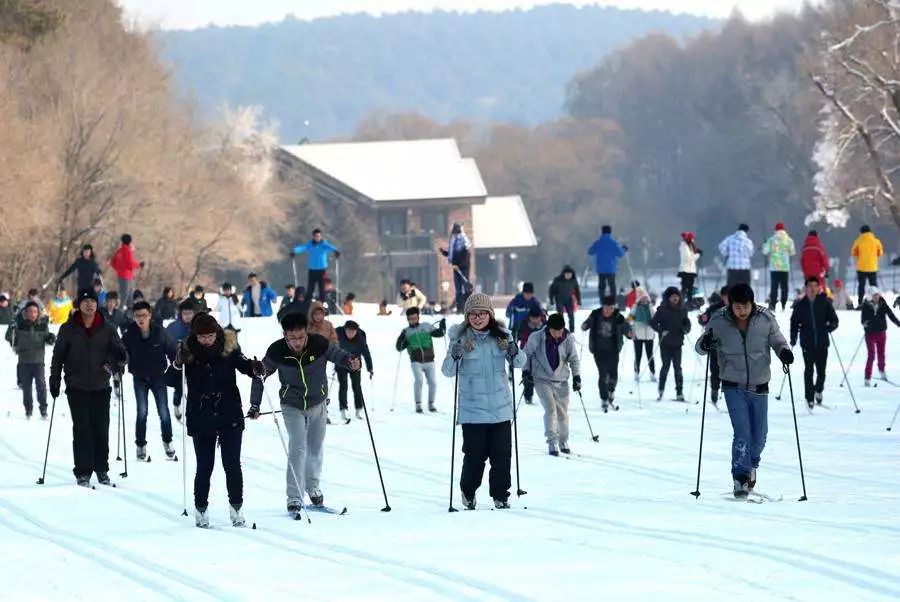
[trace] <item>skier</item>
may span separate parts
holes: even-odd
[[[114,327],[119,333],[123,333],[128,326],[129,322],[124,313],[119,307],[119,296],[117,292],[113,291],[107,294],[104,306],[100,309],[100,313],[105,322]]]
[[[647,363],[650,373],[650,381],[656,382],[654,351],[655,332],[650,325],[654,312],[649,295],[638,285],[636,295],[637,301],[631,309],[628,318],[632,324],[635,359],[634,366],[635,382],[639,382],[641,371],[640,367],[642,356],[646,351]]]
[[[790,266],[790,258],[796,254],[795,244],[786,231],[784,224],[779,222],[775,226],[775,232],[763,245],[763,254],[769,256],[770,281],[771,285],[769,297],[769,309],[775,310],[779,289],[782,311],[786,309],[788,293]]]
[[[866,281],[870,286],[877,287],[878,267],[879,260],[883,253],[883,247],[881,242],[874,234],[868,225],[863,225],[860,229],[860,234],[853,244],[850,255],[856,259],[856,265],[858,285],[858,306],[862,306],[866,288]]]
[[[45,347],[54,345],[57,337],[49,331],[48,318],[40,316],[40,311],[36,303],[30,301],[24,309],[7,328],[5,338],[10,344],[18,359],[16,370],[17,380],[22,390],[26,418],[30,419],[33,412],[32,381],[37,392],[38,404],[41,418],[47,419],[47,386],[45,372]]]
[[[560,452],[567,454],[571,453],[568,442],[569,434],[569,424],[568,409],[569,404],[568,381],[571,371],[573,392],[581,392],[580,364],[574,337],[565,327],[565,321],[560,313],[555,313],[548,318],[547,327],[535,333],[529,339],[524,350],[526,361],[522,374],[523,381],[532,384],[544,408],[544,425],[548,451],[551,456],[558,456]]]
[[[850,310],[854,309],[852,302],[841,279],[835,278],[833,281],[833,296],[832,301],[835,308],[843,310]]]
[[[676,396],[675,401],[686,401],[683,392],[682,349],[685,335],[690,332],[691,326],[688,314],[683,305],[679,290],[675,287],[668,287],[665,292],[658,308],[650,322],[650,326],[660,335],[660,352],[661,364],[658,389],[658,400],[662,400],[670,367],[674,367],[674,374],[676,386]]]
[[[78,486],[89,487],[92,472],[96,473],[98,483],[110,486],[108,454],[109,444],[110,374],[121,375],[126,361],[126,352],[114,327],[104,321],[98,311],[97,296],[91,288],[78,293],[78,309],[60,329],[53,350],[49,383],[49,391],[54,400],[60,396],[63,369],[65,372],[66,390],[73,426],[74,473]]]
[[[336,330],[332,323],[327,320],[325,307],[320,301],[313,301],[310,306],[307,318],[308,320],[308,325],[307,329],[310,334],[317,334],[324,337],[332,344],[338,344],[338,339]]]
[[[354,292],[349,292],[345,297],[342,303],[342,313],[345,315],[352,316],[354,308],[354,303],[356,296]]]
[[[252,383],[249,418],[256,419],[259,415],[265,379],[277,371],[281,385],[279,396],[282,414],[289,438],[288,464],[286,478],[287,511],[296,517],[303,507],[303,491],[307,492],[312,506],[324,507],[324,496],[320,488],[326,420],[325,402],[328,392],[327,361],[352,372],[358,372],[361,367],[359,358],[349,354],[319,335],[308,332],[306,315],[288,312],[281,321],[284,336],[270,345],[262,362],[263,371]]]
[[[228,282],[224,282],[221,287],[221,291],[217,305],[217,321],[224,329],[238,331],[233,324],[234,317],[241,317],[241,312],[240,303],[232,285]]]
[[[88,244],[84,244],[81,249],[81,253],[58,279],[57,286],[58,289],[62,287],[64,279],[73,273],[76,273],[76,291],[92,287],[94,279],[101,277],[101,270],[96,260],[92,245]]]
[[[570,332],[574,332],[575,328],[574,321],[575,310],[582,302],[580,287],[573,268],[569,265],[565,265],[561,273],[555,277],[550,286],[548,294],[548,305],[556,307],[557,312],[566,314],[568,318],[568,327]]]
[[[839,326],[838,317],[831,302],[820,288],[818,276],[807,277],[805,284],[805,299],[794,306],[790,322],[790,335],[791,349],[795,346],[799,338],[805,366],[804,371],[805,399],[810,408],[822,403],[831,333]],[[816,376],[814,383],[813,376],[814,371]]]
[[[885,357],[887,334],[887,319],[889,318],[895,325],[900,326],[900,322],[890,308],[877,287],[871,286],[868,289],[868,297],[861,307],[861,320],[864,328],[867,353],[867,358],[865,368],[865,387],[871,386],[871,381],[873,365],[877,354],[878,366],[881,380],[887,381]]]
[[[128,307],[132,301],[130,297],[135,278],[135,271],[144,267],[144,262],[136,259],[134,253],[135,249],[131,235],[126,233],[121,236],[121,244],[109,261],[109,264],[116,273],[118,278],[119,290],[119,296],[124,307]]]
[[[278,313],[280,313],[294,300],[296,293],[296,286],[293,284],[286,284],[285,287],[285,294],[283,295],[278,308]]]
[[[629,310],[632,309],[637,302],[637,298],[638,290],[640,287],[640,283],[637,279],[630,282],[630,289],[625,298],[625,309]]]
[[[726,258],[727,284],[730,287],[738,283],[751,284],[751,260],[755,252],[755,247],[748,235],[749,225],[741,223],[736,232],[722,240],[719,246],[720,254]]]
[[[305,316],[308,316],[311,300],[306,295],[306,289],[301,286],[295,289],[294,298],[286,305],[280,308],[278,311],[277,317],[279,321],[288,313],[300,313]]]
[[[132,376],[137,411],[136,416],[135,435],[136,455],[139,461],[147,460],[146,428],[148,415],[149,395],[152,393],[156,403],[165,454],[170,459],[175,458],[175,449],[172,443],[172,425],[169,411],[165,375],[169,360],[175,360],[176,344],[161,325],[152,320],[152,307],[145,301],[139,301],[133,305],[134,321],[127,328],[123,336],[123,342],[128,354],[128,368]]]
[[[489,489],[496,509],[510,508],[508,500],[511,483],[511,421],[513,417],[513,398],[509,387],[510,377],[506,369],[524,368],[526,354],[518,349],[509,331],[495,319],[491,298],[484,293],[473,293],[466,301],[464,308],[465,321],[452,327],[450,333],[452,344],[442,366],[444,377],[458,377],[458,424],[462,425],[463,443],[463,465],[460,480],[462,503],[466,509],[476,509],[476,493],[481,484],[486,460],[490,459]]]
[[[57,325],[63,324],[68,320],[70,315],[74,308],[73,302],[64,287],[60,286],[54,298],[48,303],[47,312],[50,319],[50,323]]]
[[[633,338],[633,333],[631,327],[616,306],[615,299],[611,294],[602,298],[602,307],[594,310],[580,327],[584,331],[590,331],[589,340],[589,350],[593,355],[598,372],[598,385],[603,411],[607,412],[610,405],[617,409],[614,402],[618,375],[618,367],[620,354],[623,344],[623,337]]]
[[[350,355],[363,358],[370,380],[373,378],[373,365],[365,331],[360,328],[358,323],[349,319],[344,325],[336,329],[339,347]],[[339,387],[339,400],[341,416],[344,422],[349,422],[348,411],[348,378],[352,387],[357,420],[363,420],[363,414],[364,398],[361,383],[361,371],[352,371],[336,365],[335,369]]]
[[[336,260],[340,260],[340,252],[327,240],[323,239],[322,231],[318,228],[312,230],[312,239],[301,245],[296,245],[289,255],[293,259],[297,254],[308,253],[308,276],[307,293],[310,299],[316,299],[316,291],[318,286],[318,299],[324,302],[325,282],[324,284],[325,274],[328,267],[328,254],[333,253]]]
[[[698,273],[697,263],[703,252],[696,244],[696,235],[692,232],[682,232],[679,247],[680,264],[679,269],[678,276],[681,280],[681,294],[686,303],[692,301],[694,294],[694,287]]]
[[[6,294],[0,294],[0,325],[8,325],[13,323],[15,318],[15,314],[9,298]]]
[[[158,325],[162,325],[165,320],[173,320],[177,318],[178,302],[175,298],[174,288],[167,286],[163,290],[162,296],[156,302],[153,308],[152,315],[153,319]]]
[[[93,289],[96,295],[98,300],[98,304],[102,307],[105,303],[107,292],[103,284],[103,282],[100,278],[96,278],[93,283]]]
[[[452,226],[447,249],[439,249],[440,253],[446,257],[453,270],[455,293],[455,306],[458,313],[464,306],[465,302],[472,290],[471,283],[469,279],[470,260],[472,245],[465,233],[461,222],[455,222]]]
[[[528,322],[519,330],[518,341],[519,349],[524,349],[530,337],[530,335],[544,328],[546,321],[544,311],[533,309],[529,313]],[[524,401],[528,406],[533,404],[534,389],[533,382],[523,381],[523,397]]]
[[[421,400],[422,382],[424,377],[428,384],[428,408],[432,413],[437,411],[435,404],[437,383],[435,377],[434,361],[433,338],[441,338],[445,335],[446,327],[446,320],[442,319],[436,328],[434,324],[420,321],[420,312],[415,306],[406,310],[406,315],[408,326],[400,333],[395,346],[398,352],[406,349],[410,359],[410,364],[414,379],[414,397],[416,413],[423,413]]]
[[[203,528],[209,527],[208,500],[211,477],[215,461],[215,452],[218,445],[225,474],[230,518],[234,527],[246,526],[242,512],[243,498],[243,478],[240,459],[244,419],[240,393],[236,380],[236,372],[260,379],[264,373],[263,363],[247,358],[239,348],[236,333],[224,331],[208,313],[199,313],[191,321],[190,334],[178,347],[173,365],[174,370],[183,371],[186,386],[187,422],[187,434],[192,437],[196,460],[196,471],[194,484],[195,526]]]
[[[188,298],[194,305],[195,314],[200,313],[208,313],[209,309],[207,301],[205,298],[205,291],[204,287],[200,285],[196,285],[194,289]]]
[[[754,304],[753,290],[748,284],[740,283],[730,288],[728,308],[712,316],[702,336],[698,338],[694,348],[700,355],[717,352],[723,385],[723,390],[733,429],[731,470],[736,498],[746,498],[756,487],[757,473],[768,430],[767,420],[768,384],[771,378],[770,365],[770,349],[775,351],[780,361],[787,367],[793,363],[794,357],[771,311]]]
[[[427,298],[422,292],[417,289],[416,284],[407,279],[403,279],[400,284],[397,302],[397,305],[404,311],[412,307],[422,310],[427,302]]]
[[[624,257],[628,250],[628,246],[619,244],[612,236],[612,229],[610,225],[603,225],[601,229],[601,236],[588,248],[587,255],[595,257],[595,268],[598,278],[598,295],[601,300],[606,295],[607,287],[610,295],[616,295],[616,280],[617,262],[619,258]]]
[[[534,285],[530,282],[524,282],[522,286],[522,292],[511,299],[506,308],[506,315],[510,330],[515,338],[518,338],[519,331],[525,323],[530,312],[536,309],[541,311],[541,304],[534,294]]]
[[[713,316],[728,305],[728,296],[729,288],[727,285],[722,287],[718,293],[713,293],[709,299],[709,304],[707,308],[702,314],[698,315],[697,319],[700,326],[705,327]],[[718,357],[715,353],[709,357],[709,375],[710,399],[714,406],[718,407],[717,405],[719,392],[721,385]]]
[[[819,277],[820,283],[820,287],[823,291],[826,287],[825,280],[830,270],[830,259],[823,244],[820,239],[816,230],[810,230],[804,242],[800,255],[801,268],[805,279],[811,276]]]
[[[182,343],[190,334],[190,325],[195,315],[194,306],[189,300],[184,300],[179,304],[178,311],[178,318],[165,327],[170,338],[177,344]],[[172,398],[174,416],[180,423],[183,415],[181,405],[183,393],[182,387],[183,385],[182,381],[179,377],[169,384],[174,384],[173,391],[173,400]]]
[[[272,305],[277,301],[277,296],[266,281],[260,281],[258,277],[254,272],[248,273],[248,285],[244,292],[242,301],[243,311],[243,315],[247,317],[267,317],[273,315]]]

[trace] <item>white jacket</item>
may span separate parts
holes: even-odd
[[[682,240],[679,246],[680,259],[679,272],[693,274],[697,274],[697,260],[701,256],[693,251],[688,243]]]
[[[240,305],[232,302],[229,298],[224,295],[220,294],[216,309],[216,317],[219,324],[223,327],[233,324],[235,318],[241,318],[241,312]]]

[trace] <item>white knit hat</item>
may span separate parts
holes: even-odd
[[[473,293],[467,299],[464,306],[464,314],[467,315],[472,312],[481,310],[493,313],[493,306],[492,301],[489,295],[482,293]]]

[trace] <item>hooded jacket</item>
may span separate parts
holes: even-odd
[[[411,362],[418,363],[430,363],[434,361],[433,338],[443,338],[446,330],[446,322],[443,318],[437,325],[420,321],[416,326],[408,326],[402,330],[395,344],[397,351],[407,350]]]
[[[856,270],[859,272],[878,272],[878,260],[883,254],[883,247],[881,241],[871,232],[866,232],[859,235],[852,247],[850,255],[856,258]]]
[[[234,318],[241,318],[241,308],[237,296],[234,294],[228,295],[220,294],[217,304],[216,315],[218,323],[224,327],[232,325]]]
[[[610,317],[605,317],[602,312],[602,308],[594,309],[582,325],[582,330],[589,330],[589,351],[594,354],[605,353],[617,353],[622,349],[624,342],[623,338],[631,331],[631,327],[619,310],[615,309]]]
[[[128,364],[129,372],[136,377],[149,378],[158,377],[165,374],[169,361],[174,360],[177,344],[162,326],[151,321],[148,339],[144,338],[137,323],[133,322],[126,330],[123,336],[122,341],[128,354]]]
[[[367,371],[371,373],[373,370],[373,365],[370,350],[368,346],[366,332],[359,328],[356,335],[353,339],[349,339],[346,334],[346,326],[336,328],[339,348],[351,355],[363,358]]]
[[[326,338],[331,344],[337,344],[338,340],[336,330],[332,323],[327,318],[327,311],[322,303],[318,301],[313,301],[310,305],[307,317],[308,321],[307,332],[320,335]],[[320,309],[324,312],[326,316],[321,323],[316,323],[313,318],[315,312]]]
[[[306,345],[301,352],[294,352],[283,338],[272,343],[267,350],[263,361],[266,377],[277,371],[281,385],[278,395],[281,404],[286,405],[302,410],[306,410],[324,402],[328,396],[327,362],[332,362],[339,368],[349,369],[350,354],[329,342],[326,338],[310,332]],[[251,389],[251,404],[259,406],[263,395],[263,381],[254,378]]]
[[[805,239],[801,252],[800,261],[801,267],[804,277],[814,276],[819,277],[830,271],[830,259],[823,244],[818,236],[808,235]]]
[[[672,306],[669,299],[674,295],[680,295],[680,291],[675,287],[669,287],[664,293],[656,312],[650,322],[650,327],[660,335],[660,345],[669,348],[679,348],[683,346],[685,335],[690,332],[691,324],[682,300],[677,306]]]
[[[118,278],[129,281],[134,279],[134,272],[140,268],[140,263],[136,260],[131,246],[122,243],[110,260],[110,265],[116,273]]]
[[[114,327],[106,323],[98,311],[95,315],[95,319],[89,331],[83,323],[80,310],[76,310],[67,322],[61,326],[53,350],[50,379],[51,384],[61,382],[64,368],[66,388],[92,392],[108,389],[110,376],[103,365],[127,361],[127,357],[125,349]]]
[[[153,321],[161,325],[165,320],[172,320],[177,318],[178,308],[178,302],[173,298],[160,297],[155,303],[153,311]]]
[[[617,260],[625,255],[624,247],[619,244],[610,234],[603,234],[587,249],[587,255],[595,257],[595,269],[597,274],[615,274],[617,269]]]
[[[794,242],[785,230],[777,230],[763,245],[763,254],[769,256],[769,270],[775,272],[788,272],[790,269],[790,258],[797,253]]]
[[[54,345],[56,336],[49,332],[48,318],[39,316],[37,322],[32,322],[25,319],[23,314],[19,314],[13,323],[8,326],[5,336],[6,341],[10,344],[17,355],[19,364],[45,364],[46,345]]]
[[[582,303],[581,293],[579,283],[572,267],[566,264],[560,274],[556,276],[549,287],[548,296],[548,304],[556,307],[572,306],[573,302],[580,306]],[[565,273],[572,273],[571,278],[565,278]]]
[[[92,288],[94,279],[102,274],[99,266],[93,255],[88,259],[81,255],[73,262],[59,278],[60,283],[75,271],[76,275],[76,279],[77,289],[79,290]]]
[[[705,330],[711,330],[718,342],[717,349],[717,356],[721,380],[743,387],[767,385],[771,379],[770,360],[770,349],[779,354],[790,347],[779,328],[775,317],[769,310],[756,306],[751,314],[746,332],[742,334],[738,328],[733,313],[727,308],[713,314]],[[695,349],[701,356],[707,353],[700,348],[702,336],[695,342]]]
[[[193,304],[195,313],[208,313],[209,309],[207,301],[205,297],[205,291],[199,299],[193,294],[195,293],[191,293],[185,298]]]
[[[568,330],[564,330],[562,340],[558,343],[559,357],[559,364],[555,370],[551,367],[547,354],[548,338],[552,338],[547,328],[543,328],[530,336],[524,350],[526,361],[523,369],[530,371],[535,382],[551,382],[558,383],[567,382],[570,376],[580,376],[580,365],[575,338]]]
[[[805,350],[815,350],[830,346],[830,335],[839,325],[838,317],[831,302],[824,293],[820,293],[811,303],[807,297],[795,304],[792,313],[790,321],[790,336],[791,346],[795,345],[799,337],[801,348]]]

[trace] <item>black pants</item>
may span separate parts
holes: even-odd
[[[635,358],[634,369],[635,373],[639,373],[643,353],[646,349],[647,362],[651,374],[655,374],[655,362],[653,354],[654,343],[653,339],[647,340],[642,340],[634,339],[633,342],[635,354]]]
[[[664,391],[670,366],[674,366],[674,375],[676,386],[676,394],[683,395],[682,351],[682,347],[668,347],[660,344],[661,366],[658,387],[659,391]]]
[[[352,372],[342,369],[335,369],[339,386],[339,405],[341,410],[348,410],[348,376],[352,387],[355,407],[357,410],[363,408],[364,400],[361,383],[361,371]]]
[[[464,310],[465,303],[469,296],[470,292],[470,282],[467,281],[469,277],[469,272],[468,268],[464,269],[453,270],[455,293],[455,305],[458,313],[462,313]]]
[[[738,283],[751,284],[751,270],[747,269],[727,269],[727,286],[731,287]]]
[[[598,291],[599,297],[598,304],[602,304],[603,297],[606,295],[607,285],[609,290],[608,295],[616,295],[617,291],[616,287],[615,274],[598,274]]]
[[[472,499],[482,482],[486,459],[490,459],[489,486],[491,498],[497,500],[508,501],[511,484],[511,450],[512,446],[511,421],[489,424],[462,424],[463,444],[463,463],[460,484],[461,491],[467,498]]]
[[[533,400],[534,392],[534,385],[533,381],[529,382],[523,382],[523,394],[525,399],[529,404]]]
[[[865,295],[866,283],[872,286],[877,286],[877,272],[861,272],[857,271],[858,289],[858,308],[862,303]]]
[[[27,415],[30,416],[33,411],[33,403],[32,380],[37,393],[40,414],[45,415],[47,411],[47,387],[45,375],[45,366],[41,363],[21,363],[17,365],[17,371],[18,381],[22,389],[23,397],[23,404]]]
[[[242,439],[242,430],[236,429],[219,434],[196,434],[192,436],[196,459],[196,473],[194,483],[194,501],[196,509],[205,510],[208,506],[209,485],[215,462],[215,452],[217,439],[219,443],[222,462],[226,477],[226,484],[230,506],[240,509],[243,501],[243,480],[240,459]]]
[[[685,303],[693,299],[694,289],[697,274],[695,273],[680,272],[679,274],[681,281],[681,292],[682,298]]]
[[[567,315],[568,319],[568,327],[571,332],[575,332],[574,309],[574,305],[572,301],[567,302],[569,303],[561,304],[557,303],[556,308],[558,313]]]
[[[774,308],[779,298],[778,293],[780,288],[780,300],[783,310],[786,306],[788,298],[789,272],[777,271],[770,271],[770,281],[769,306]]]
[[[614,394],[618,378],[618,372],[619,356],[618,352],[595,352],[593,355],[598,372],[598,387],[601,400],[608,401],[611,395]]]
[[[73,435],[74,475],[88,477],[92,472],[101,473],[108,472],[110,405],[111,388],[95,391],[86,391],[68,388],[66,392],[73,424]]]
[[[307,298],[311,300],[313,299],[324,300],[324,281],[326,270],[322,269],[310,269],[308,272]],[[315,287],[318,286],[318,296],[314,295]]]
[[[826,375],[828,352],[828,346],[820,346],[816,348],[803,349],[804,367],[804,378],[805,398],[807,402],[813,401],[815,394],[823,392]],[[815,382],[813,376],[815,370]]]

